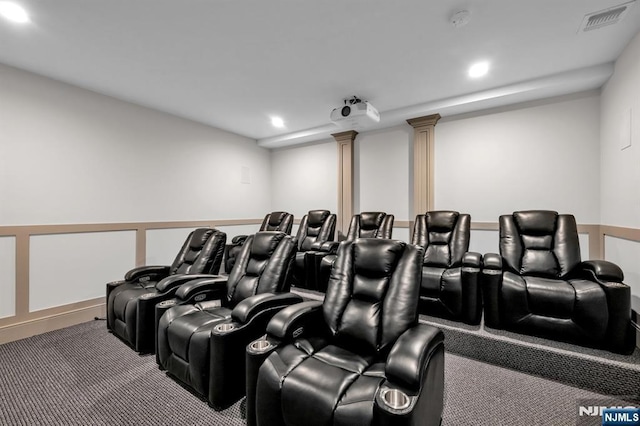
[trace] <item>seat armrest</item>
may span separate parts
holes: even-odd
[[[277,313],[271,320],[267,326],[266,330],[267,334],[281,340],[291,340],[297,337],[304,332],[306,328],[319,323],[324,323],[322,316],[322,302],[318,301],[308,301],[289,306]]]
[[[132,269],[125,274],[124,279],[127,281],[138,281],[144,278],[149,277],[143,281],[158,281],[168,276],[170,272],[170,266],[143,266]]]
[[[206,292],[211,295],[215,295],[218,298],[222,298],[226,293],[226,286],[228,277],[225,277],[216,275],[212,275],[208,278],[200,278],[189,281],[178,288],[175,295],[177,299],[185,301],[197,294]]]
[[[188,282],[196,279],[218,277],[217,275],[207,274],[175,274],[167,277],[159,281],[155,286],[158,291],[163,293],[170,290],[180,286]]]
[[[482,267],[482,254],[475,252],[466,252],[463,257],[462,262],[462,266],[469,268],[478,268],[478,269]]]
[[[304,301],[301,297],[292,293],[262,293],[247,298],[238,303],[232,311],[231,316],[233,320],[243,324],[250,322],[254,317],[264,311],[286,307]]]
[[[624,276],[623,272],[619,266],[611,262],[603,260],[592,260],[583,262],[578,266],[582,272],[595,277],[598,281],[621,282],[624,280]]]
[[[422,385],[426,368],[433,354],[439,346],[444,344],[444,335],[442,331],[435,327],[424,324],[418,324],[403,333],[398,339],[390,351],[385,369],[387,380],[404,388],[412,391],[417,392]]]
[[[329,242],[324,242],[321,246],[320,251],[330,253],[328,254],[333,254],[337,253],[337,250],[340,244],[339,242],[331,241],[327,241]]]
[[[484,255],[483,262],[483,272],[491,274],[492,273],[502,273],[502,259],[500,255],[495,253],[488,253]]]
[[[312,243],[308,251],[318,251],[322,248],[321,247],[324,242],[321,241],[317,241]]]
[[[248,237],[248,235],[238,235],[234,237],[233,237],[231,241],[232,244],[235,245],[242,245]]]

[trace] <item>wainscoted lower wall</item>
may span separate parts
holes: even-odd
[[[236,235],[255,232],[262,219],[240,219],[236,220],[173,222],[20,226],[0,226],[0,290],[2,295],[0,309],[0,343],[18,339],[83,322],[105,314],[105,284],[110,281],[121,279],[127,271],[136,266],[152,264],[166,265],[172,262],[189,232],[197,227],[216,227],[227,233],[229,240]]]
[[[105,314],[104,290],[106,282],[121,279],[126,271],[137,265],[171,263],[187,235],[193,228],[212,226],[227,232],[229,241],[236,235],[254,233],[263,219],[239,219],[186,222],[170,222],[58,225],[0,227],[0,288],[2,292],[0,318],[0,343],[7,342],[86,321]],[[589,225],[579,225],[583,259],[604,257],[619,262],[621,266],[632,265],[638,260],[634,257],[640,250],[640,230]],[[472,224],[471,249],[483,253],[497,251],[497,223],[477,223]],[[400,220],[394,228],[394,238],[409,241],[411,223]],[[621,240],[615,247],[624,244],[626,250],[607,252],[611,239]],[[629,279],[636,279],[632,272]]]

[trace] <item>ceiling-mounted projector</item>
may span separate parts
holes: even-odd
[[[376,123],[380,121],[380,114],[371,104],[354,96],[350,99],[345,99],[342,107],[335,108],[331,111],[330,118],[334,123],[342,127],[356,127],[365,126],[371,123]]]

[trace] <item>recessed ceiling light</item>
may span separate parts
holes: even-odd
[[[0,1],[0,15],[11,21],[18,23],[24,23],[29,22],[29,17],[24,8],[15,3],[6,1]]]
[[[284,122],[282,118],[278,117],[272,117],[271,120],[272,125],[277,128],[283,128],[284,126]]]
[[[486,75],[489,69],[489,65],[488,62],[478,62],[470,67],[468,73],[470,77],[474,78],[478,78],[483,76]]]

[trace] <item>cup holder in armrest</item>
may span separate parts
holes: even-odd
[[[272,345],[268,340],[264,339],[260,339],[252,342],[250,345],[251,350],[252,350],[259,353],[259,352],[263,352],[267,350],[272,347]]]
[[[383,389],[380,395],[383,402],[389,407],[396,410],[403,410],[409,407],[411,400],[409,396],[403,392],[399,390],[395,389]]]
[[[224,333],[234,330],[236,327],[234,324],[230,323],[222,323],[224,324],[219,324],[214,327],[215,332]]]

